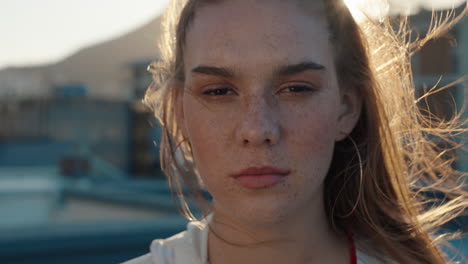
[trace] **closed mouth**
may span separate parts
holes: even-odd
[[[239,184],[245,188],[253,190],[264,189],[272,187],[283,181],[285,177],[291,172],[285,169],[276,168],[268,166],[264,166],[262,167],[252,167],[242,170],[232,176]]]
[[[250,176],[259,175],[257,176],[264,175],[279,175],[284,176],[289,175],[290,171],[286,169],[277,168],[269,166],[264,166],[260,167],[250,167],[242,170],[232,175],[235,179],[236,178],[243,176]]]

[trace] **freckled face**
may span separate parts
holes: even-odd
[[[206,5],[198,9],[187,36],[184,58],[185,76],[184,91],[181,102],[183,115],[181,119],[184,132],[191,142],[196,166],[204,183],[214,199],[214,210],[242,221],[251,222],[273,221],[308,211],[322,202],[323,183],[331,161],[335,141],[343,127],[343,120],[347,118],[343,113],[344,106],[337,83],[328,35],[326,18],[320,14],[324,14],[324,7],[319,3],[309,6],[307,12],[302,11],[305,7],[293,1],[260,1],[238,0]],[[291,172],[272,187],[251,190],[241,185],[232,175],[246,168],[263,166],[277,167]]]

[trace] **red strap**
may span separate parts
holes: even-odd
[[[348,239],[350,247],[350,264],[357,264],[357,258],[356,249],[352,233],[348,233]]]

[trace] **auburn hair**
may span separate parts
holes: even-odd
[[[467,7],[458,16],[453,10],[445,13],[433,14],[435,23],[423,39],[415,39],[412,35],[406,18],[387,18],[377,22],[367,18],[358,24],[342,0],[325,0],[330,34],[338,80],[341,89],[357,89],[363,100],[363,107],[358,123],[348,138],[336,144],[332,163],[325,181],[324,199],[329,223],[336,232],[353,233],[359,240],[368,241],[367,253],[380,257],[389,258],[400,263],[450,263],[440,248],[444,239],[436,236],[437,228],[461,214],[468,205],[467,191],[463,189],[459,180],[467,176],[452,168],[454,148],[463,147],[453,137],[466,131],[460,121],[461,114],[454,115],[450,120],[442,120],[418,107],[411,71],[410,57],[428,41],[447,31],[467,13]],[[180,83],[184,83],[183,60],[186,36],[200,6],[221,0],[181,0],[172,1],[164,16],[163,32],[159,44],[161,59],[148,67],[155,78],[147,92],[144,101],[154,112],[161,124],[163,131],[160,147],[161,168],[166,175],[181,213],[190,220],[196,219],[185,198],[188,194],[196,198],[204,216],[210,212],[210,204],[205,200],[194,163],[190,144],[183,136],[177,123],[176,98],[182,93]],[[441,202],[430,198],[435,193],[441,194],[448,199]],[[440,141],[451,147],[452,152],[440,147]]]

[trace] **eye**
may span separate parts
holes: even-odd
[[[315,88],[309,85],[301,84],[292,84],[294,85],[289,85],[279,91],[281,93],[297,93],[312,92],[316,90]]]
[[[219,88],[209,89],[202,92],[204,95],[213,96],[219,96],[234,95],[235,93],[232,89],[225,87],[221,87]]]

